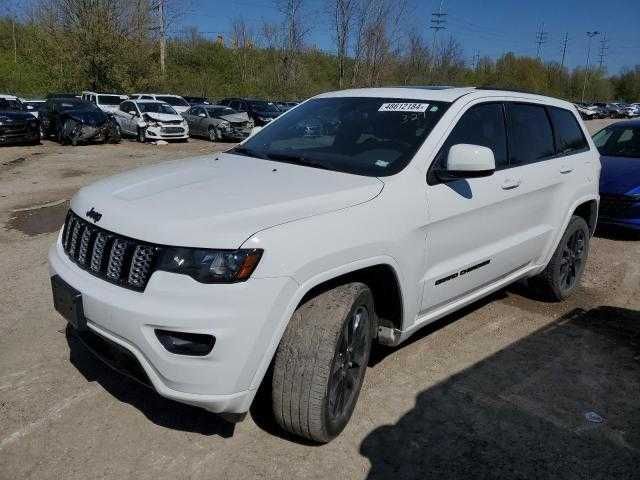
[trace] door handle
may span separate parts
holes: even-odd
[[[521,185],[522,180],[520,179],[516,180],[512,179],[508,179],[503,182],[501,189],[505,190],[509,190],[517,188]]]
[[[563,174],[567,174],[572,172],[573,170],[573,168],[569,166],[561,166],[560,169],[560,173]]]

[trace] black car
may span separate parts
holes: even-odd
[[[212,103],[205,97],[183,96],[184,100],[188,102],[191,106],[198,105],[207,105]]]
[[[117,143],[122,139],[119,126],[113,117],[99,109],[95,104],[75,98],[68,98],[58,97],[48,99],[39,110],[39,117],[41,121],[41,130],[43,138],[54,135],[61,144],[70,143],[74,145],[81,142],[90,142]]]
[[[39,120],[30,113],[24,111],[14,110],[4,110],[0,105],[0,145],[11,144],[38,144],[40,140]]]
[[[274,103],[258,99],[236,98],[227,98],[216,103],[227,106],[238,112],[246,112],[253,121],[256,126],[263,126],[279,116],[282,112],[276,107]]]

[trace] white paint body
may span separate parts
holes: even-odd
[[[147,167],[108,178],[80,190],[71,203],[72,210],[82,217],[92,207],[103,213],[100,227],[137,239],[160,244],[213,248],[264,248],[263,257],[248,282],[232,284],[201,284],[187,276],[158,271],[153,274],[143,294],[112,285],[78,268],[64,253],[59,237],[49,254],[51,270],[81,292],[90,329],[129,349],[137,357],[159,394],[217,412],[247,412],[292,314],[308,290],[331,278],[373,265],[388,265],[395,272],[401,291],[403,315],[396,336],[400,343],[421,327],[516,280],[539,273],[549,261],[577,205],[598,198],[599,156],[573,105],[556,99],[517,93],[468,89],[439,90],[388,88],[332,92],[320,97],[360,96],[453,102],[405,169],[395,175],[379,178],[354,175],[224,153]],[[466,179],[471,195],[462,195],[448,184],[428,185],[425,174],[442,144],[465,111],[481,102],[518,101],[563,107],[575,113],[590,147],[590,151],[498,171],[488,177]],[[167,353],[152,332],[155,327],[216,335],[215,349],[205,357],[188,357]],[[437,280],[489,259],[489,264],[440,287]]]
[[[114,117],[119,125],[123,134],[131,136],[137,136],[139,128],[145,129],[147,138],[151,140],[180,140],[189,138],[189,129],[186,120],[176,112],[174,108],[168,105],[174,112],[173,114],[157,113],[145,113],[153,122],[145,122],[140,106],[146,103],[163,103],[153,100],[130,100],[121,104],[113,113]],[[123,110],[121,106],[133,104],[135,111],[135,115]],[[174,128],[179,129],[175,132],[168,132],[166,128]]]

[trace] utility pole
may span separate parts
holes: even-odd
[[[606,32],[605,32],[601,41],[600,42],[599,63],[599,69],[602,70],[605,64],[605,59],[607,50],[609,49],[608,45],[608,41]]]
[[[17,42],[15,30],[15,23],[16,25],[15,17],[12,17],[12,36],[13,40],[14,58],[14,64],[17,65]]]
[[[544,29],[544,22],[542,22],[536,34],[537,56],[538,59],[541,59],[542,55],[542,46],[547,42],[548,38],[548,33]]]
[[[565,32],[563,39],[562,46],[562,52],[561,69],[564,67],[566,55],[568,40],[568,32]]]
[[[600,34],[600,31],[587,31],[588,41],[587,56],[586,61],[586,65],[584,75],[583,89],[582,91],[581,102],[584,102],[585,95],[589,72],[590,55],[591,43],[592,38]]]
[[[437,33],[441,30],[446,30],[446,18],[447,14],[443,12],[443,0],[441,0],[439,6],[438,11],[431,14],[432,15],[430,29],[434,30],[433,31],[433,52],[435,57],[437,48],[436,45],[437,37]]]
[[[165,72],[166,41],[165,34],[165,13],[164,4],[165,0],[159,0],[159,18],[160,24],[159,28],[160,30],[160,68],[162,76],[164,76]]]
[[[479,65],[480,53],[478,49],[477,48],[474,52],[472,63],[473,65],[473,70],[476,71],[478,70]]]

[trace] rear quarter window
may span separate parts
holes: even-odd
[[[574,114],[568,110],[555,107],[548,107],[549,114],[555,134],[557,151],[558,155],[568,155],[589,150],[589,146],[581,128]]]

